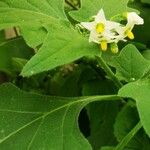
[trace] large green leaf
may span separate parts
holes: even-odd
[[[112,66],[116,68],[116,76],[121,80],[129,81],[133,81],[138,79],[142,77],[148,70],[150,65],[150,61],[146,60],[140,53],[136,48],[134,45],[127,45],[127,46],[123,48],[119,56],[113,58],[111,64]]]
[[[49,70],[61,65],[63,65],[74,61],[84,56],[93,55],[99,55],[100,51],[97,45],[89,43],[87,38],[86,38],[81,35],[70,26],[70,24],[62,21],[58,24],[53,26],[51,25],[48,30],[49,30],[49,33],[43,45],[39,51],[27,64],[24,68],[22,72],[23,77],[24,76],[30,76],[34,74]]]
[[[132,10],[127,7],[127,4],[129,0],[81,0],[81,8],[79,10],[70,12],[71,16],[75,19],[81,22],[86,21],[88,21],[92,16],[96,15],[101,8],[103,8],[105,13],[108,19],[109,18],[110,18],[119,14],[121,14],[130,10]]]
[[[15,11],[15,10],[19,10],[20,8],[20,11],[23,10],[29,11],[33,13],[33,14],[36,13],[48,15],[56,17],[63,18],[65,17],[63,7],[63,0],[54,0],[56,1],[50,0],[21,0],[0,0],[0,7],[2,8],[6,8],[6,10],[10,8]]]
[[[128,97],[132,98],[136,100],[137,107],[141,121],[142,124],[145,130],[150,137],[150,122],[149,115],[150,117],[150,112],[149,107],[150,109],[150,103],[149,99],[150,95],[150,80],[148,79],[146,80],[141,80],[134,82],[130,83],[126,85],[119,91],[119,95],[123,97]]]
[[[44,39],[44,36],[47,35],[43,45],[35,57],[34,56],[25,67],[22,73],[23,76],[28,76],[45,71],[52,69],[56,67],[64,64],[69,63],[82,57],[88,55],[94,55],[99,54],[99,51],[96,45],[92,44],[89,44],[88,40],[81,35],[73,29],[72,29],[70,25],[66,24],[50,15],[50,10],[47,15],[46,11],[45,13],[46,7],[45,10],[39,11],[36,9],[26,1],[25,1],[23,6],[23,1],[22,2],[22,6],[20,2],[16,0],[11,2],[9,4],[12,8],[4,7],[0,8],[0,27],[3,28],[12,25],[17,26],[15,25],[20,25],[25,30],[22,30],[23,35],[25,35],[27,43],[31,46],[35,47],[37,45],[42,43],[42,39]],[[28,33],[27,27],[29,27],[29,31],[32,27],[32,33]],[[40,8],[41,2],[37,3],[38,7]],[[43,27],[45,27],[47,31],[43,31]],[[33,4],[34,0],[29,3]],[[41,6],[43,9],[44,7],[45,6]],[[36,28],[38,27],[39,29]],[[37,31],[37,36],[36,34]],[[27,40],[30,39],[29,41]]]
[[[44,149],[67,150],[92,150],[90,145],[80,132],[78,126],[77,122],[78,120],[78,116],[82,108],[89,103],[95,101],[99,101],[106,100],[104,101],[112,100],[116,100],[119,98],[116,96],[98,96],[71,98],[66,98],[45,96],[28,93],[22,91],[10,84],[7,84],[0,86],[0,150],[17,150],[15,149],[23,150],[29,149],[36,150]]]
[[[42,43],[43,43],[44,38],[43,35],[45,35],[45,30],[42,29],[42,24],[47,23],[45,24],[49,23],[54,22],[54,18],[53,20],[52,17],[55,18],[66,19],[66,17],[64,11],[63,0],[37,0],[29,0],[31,1],[25,0],[0,0],[0,28],[4,28],[10,26],[18,26],[18,24],[21,28],[21,33],[27,42],[29,46],[33,47],[37,46]],[[28,25],[26,27],[25,25],[28,21]],[[30,34],[30,38],[29,36]]]

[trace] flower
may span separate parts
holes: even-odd
[[[120,24],[116,22],[106,20],[106,18],[103,10],[102,8],[94,18],[94,21],[92,22],[81,22],[81,25],[85,28],[90,31],[90,33],[89,42],[93,42],[97,43],[101,45],[101,49],[104,51],[108,50],[107,49],[107,44],[110,43],[114,42],[116,37],[116,33],[113,30],[118,27],[120,26]]]
[[[128,21],[126,26],[131,28],[132,30],[134,26],[135,25],[140,25],[144,24],[144,22],[143,18],[142,18],[139,16],[134,12],[131,12],[127,14],[127,21]]]
[[[103,9],[101,9],[95,17],[94,15],[94,21],[90,22],[81,22],[81,26],[90,31],[89,42],[94,42],[98,44],[100,44],[102,50],[105,51],[107,50],[108,46],[109,43],[110,45],[111,50],[113,53],[117,53],[118,51],[118,47],[117,43],[120,41],[128,41],[124,38],[128,37],[130,39],[134,39],[134,35],[132,31],[135,25],[140,25],[144,24],[144,20],[137,14],[134,12],[130,12],[126,14],[127,21],[127,25],[123,25],[117,22],[107,20],[104,13]]]
[[[134,35],[132,31],[132,29],[133,29],[135,25],[140,25],[144,24],[144,20],[134,12],[129,12],[131,13],[127,13],[127,23],[125,27],[120,27],[116,28],[117,33],[118,31],[119,37],[118,35],[118,40],[123,40],[127,37],[130,39],[134,39]]]

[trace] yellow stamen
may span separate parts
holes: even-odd
[[[99,23],[98,25],[97,23],[96,30],[97,33],[102,33],[105,29],[105,27],[103,23]]]
[[[102,50],[102,51],[106,51],[108,47],[107,41],[101,41],[100,45]]]
[[[127,33],[126,34],[129,39],[133,40],[134,39],[134,35],[132,31],[130,30],[125,32]]]
[[[118,50],[118,45],[115,43],[111,43],[111,49],[112,53],[116,54],[117,52],[118,54],[119,48]]]

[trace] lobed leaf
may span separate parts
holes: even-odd
[[[81,35],[71,27],[69,23],[67,22],[60,21],[60,24],[55,25],[53,26],[49,26],[49,33],[43,45],[40,50],[26,65],[23,69],[21,74],[24,76],[30,76],[41,72],[50,70],[56,67],[72,62],[83,57],[83,56],[94,55],[92,56],[98,55],[100,54],[100,50],[96,44],[90,44],[87,39]]]
[[[57,19],[66,19],[65,12],[64,14],[64,9],[63,0],[37,0],[11,0],[0,0],[0,29],[8,27],[19,26],[21,29],[21,33],[22,35],[25,39],[28,45],[32,47],[35,47],[43,43],[44,38],[45,34],[45,30],[42,29],[44,23],[45,24],[50,24],[56,20]]]
[[[139,80],[135,82],[130,83],[126,85],[120,90],[118,95],[124,97],[129,97],[134,99],[135,100],[136,100],[137,107],[141,121],[142,124],[147,134],[150,136],[150,118],[149,120],[150,113],[149,109],[150,107],[150,103],[149,99],[150,95],[150,81],[149,79],[145,79],[143,80]]]
[[[20,90],[11,84],[5,84],[0,86],[0,149],[3,150],[9,149],[14,150],[18,149],[23,150],[30,149],[34,150],[35,149],[44,149],[67,150],[90,150],[92,149],[90,145],[80,132],[78,126],[78,116],[82,108],[89,103],[96,101],[101,101],[116,100],[119,98],[116,96],[93,96],[89,97],[67,98],[55,97],[45,96],[24,92]]]
[[[114,56],[111,62],[111,65],[116,68],[116,75],[120,80],[124,80],[128,82],[137,80],[144,76],[144,75],[149,69],[150,65],[150,61],[146,60],[140,53],[134,45],[128,44],[130,45],[128,45],[122,49],[119,56],[115,57]]]

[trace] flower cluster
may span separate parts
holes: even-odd
[[[117,43],[120,41],[126,41],[127,36],[130,39],[134,39],[134,35],[132,31],[135,25],[140,25],[144,24],[144,20],[134,12],[127,13],[126,16],[127,20],[127,24],[125,25],[123,25],[117,22],[111,21],[106,19],[103,9],[101,9],[95,17],[94,15],[94,21],[90,22],[81,22],[81,26],[85,28],[90,31],[89,42],[94,42],[100,44],[102,50],[105,51],[107,50],[108,46],[109,43],[111,47],[111,51],[114,53],[116,53],[118,52],[118,48]]]

